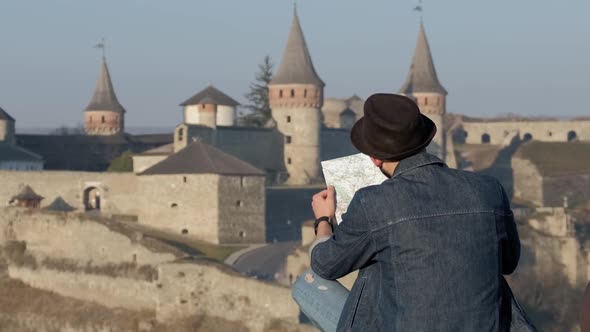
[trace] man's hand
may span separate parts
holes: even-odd
[[[335,214],[335,191],[333,186],[329,186],[327,189],[320,192],[313,196],[312,202],[312,206],[314,213],[316,219],[325,216],[332,218],[334,218]]]

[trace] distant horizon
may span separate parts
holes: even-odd
[[[74,127],[83,121],[83,110],[92,95],[100,66],[101,51],[92,48],[102,37],[106,38],[107,58],[117,97],[127,110],[126,123],[132,127],[175,126],[183,120],[179,103],[211,83],[238,101],[245,103],[244,95],[265,55],[270,55],[276,67],[281,59],[293,12],[292,2],[261,0],[238,2],[224,0],[200,3],[184,0],[166,3],[153,0],[105,1],[98,3],[30,0],[0,4],[0,20],[10,28],[10,33],[0,35],[3,51],[0,59],[0,106],[17,119],[17,128],[56,128],[62,126]],[[492,3],[475,3],[464,0],[451,0],[444,3],[425,2],[424,22],[439,79],[449,92],[447,111],[451,113],[490,118],[507,113],[514,113],[524,117],[546,117],[573,118],[590,115],[590,110],[583,99],[590,85],[590,23],[583,14],[590,9],[590,3],[579,0],[563,3],[512,2],[503,0]],[[373,92],[396,92],[401,86],[408,72],[420,22],[419,14],[411,11],[418,1],[404,0],[394,3],[383,0],[376,0],[371,4],[333,0],[310,2],[299,0],[298,11],[304,33],[317,71],[326,84],[325,96],[345,98],[356,94],[365,98]]]

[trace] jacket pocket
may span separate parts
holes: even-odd
[[[365,278],[361,278],[359,279],[360,283],[358,287],[359,287],[358,294],[352,307],[354,308],[354,309],[351,316],[350,323],[348,328],[349,332],[352,328],[354,324],[355,320],[359,307],[363,293],[366,283],[367,279]]]

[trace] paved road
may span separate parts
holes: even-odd
[[[290,242],[281,242],[267,245],[245,253],[236,260],[233,266],[236,270],[245,274],[258,277],[260,279],[269,280],[273,280],[276,273],[281,271],[286,261],[287,256],[296,248],[300,245],[300,241],[292,241]]]

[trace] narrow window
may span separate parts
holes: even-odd
[[[286,144],[290,144],[292,141],[292,140],[291,136],[286,136],[285,138]]]
[[[172,203],[171,206],[171,208],[175,208],[179,205],[176,203]]]
[[[291,122],[291,116],[287,116],[286,118],[286,122],[289,123]]]
[[[292,160],[289,156],[289,158],[287,158],[287,164],[290,164],[288,165],[292,164]]]
[[[244,188],[245,186],[245,177],[241,176],[243,177],[240,177],[240,184],[241,188]]]
[[[242,207],[244,204],[242,200],[238,200],[237,202],[236,200],[236,206],[238,207]]]
[[[280,90],[279,93],[279,98],[282,98],[283,96],[283,90]]]
[[[101,119],[101,123],[105,123],[105,116],[102,116]]]
[[[293,89],[291,89],[290,93],[291,97],[295,97],[295,90]]]
[[[187,178],[185,175],[183,178],[183,182],[186,183],[187,183]]]
[[[424,99],[424,105],[427,106],[428,104],[428,99],[426,96]]]
[[[188,230],[186,229],[182,229],[181,234],[185,235],[188,234]]]
[[[184,128],[180,128],[178,131],[178,141],[182,141],[183,139],[184,132]]]
[[[307,89],[305,89],[304,92],[304,98],[308,97],[307,96]]]
[[[202,104],[202,109],[204,112],[206,105],[205,104]]]

